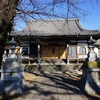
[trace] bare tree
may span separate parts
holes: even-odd
[[[50,19],[61,18],[73,18],[85,16],[89,13],[88,12],[84,10],[79,7],[79,4],[84,3],[84,0],[83,0],[80,2],[77,0],[21,0],[19,6],[17,7],[16,14],[17,14],[15,18],[15,22],[19,20],[21,21],[25,21],[24,22],[28,19],[48,19],[52,18]]]
[[[18,4],[18,0],[0,0],[0,66],[2,61],[2,57],[4,50],[5,44],[7,36],[7,33],[11,31],[14,17],[16,13],[16,8]]]
[[[80,3],[84,3],[85,1],[86,0],[81,0],[81,2],[80,2],[77,0],[0,0],[0,61],[1,63],[2,62],[2,57],[4,50],[5,45],[7,37],[7,34],[11,32],[14,21],[15,19],[15,22],[19,20],[27,21],[25,20],[30,19],[43,19],[48,17],[49,18],[67,18],[78,17],[84,15],[82,16],[86,16],[87,12],[80,8],[79,5]],[[0,63],[0,65],[2,64]]]

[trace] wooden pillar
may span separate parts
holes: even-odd
[[[67,60],[67,64],[70,64],[69,59],[69,45],[68,43],[66,48],[67,52],[67,58],[66,56]]]
[[[40,45],[38,43],[38,64],[40,64]]]
[[[79,64],[78,53],[78,42],[76,38],[76,45],[77,43],[76,50],[76,58],[77,64]]]

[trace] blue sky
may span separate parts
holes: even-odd
[[[95,2],[98,0],[80,0],[78,1],[83,3],[79,3],[79,5],[78,6],[85,11],[87,11],[87,15],[85,16],[80,16],[82,17],[78,16],[80,17],[80,22],[83,28],[91,30],[95,30],[99,29],[100,31],[100,0],[97,1],[99,2]],[[19,30],[18,31],[23,29],[25,27],[25,23],[22,22],[24,21],[19,20],[18,19],[15,27],[15,30]],[[75,0],[77,1],[79,0]]]
[[[91,0],[94,1],[90,3],[90,0],[87,0],[86,3],[85,3],[82,5],[81,5],[83,9],[89,12],[88,14],[89,15],[82,18],[81,19],[81,24],[84,28],[92,30],[93,28],[93,30],[98,29],[100,30],[100,0],[98,0],[99,2],[99,3],[95,1],[97,0]]]

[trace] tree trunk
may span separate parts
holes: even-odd
[[[20,0],[0,0],[0,67],[1,69],[2,58],[4,51],[6,41],[7,37],[7,34],[11,32],[13,23],[14,17],[16,13],[16,8],[18,5],[18,1]]]

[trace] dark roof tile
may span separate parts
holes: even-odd
[[[66,20],[62,19],[64,20],[30,20],[28,21],[26,26],[22,31],[18,32],[17,31],[15,35],[19,35],[22,36],[26,35],[39,36],[55,36],[70,35],[93,35],[100,34],[100,31],[96,30],[87,30],[83,28],[80,24],[79,19],[70,19]]]

